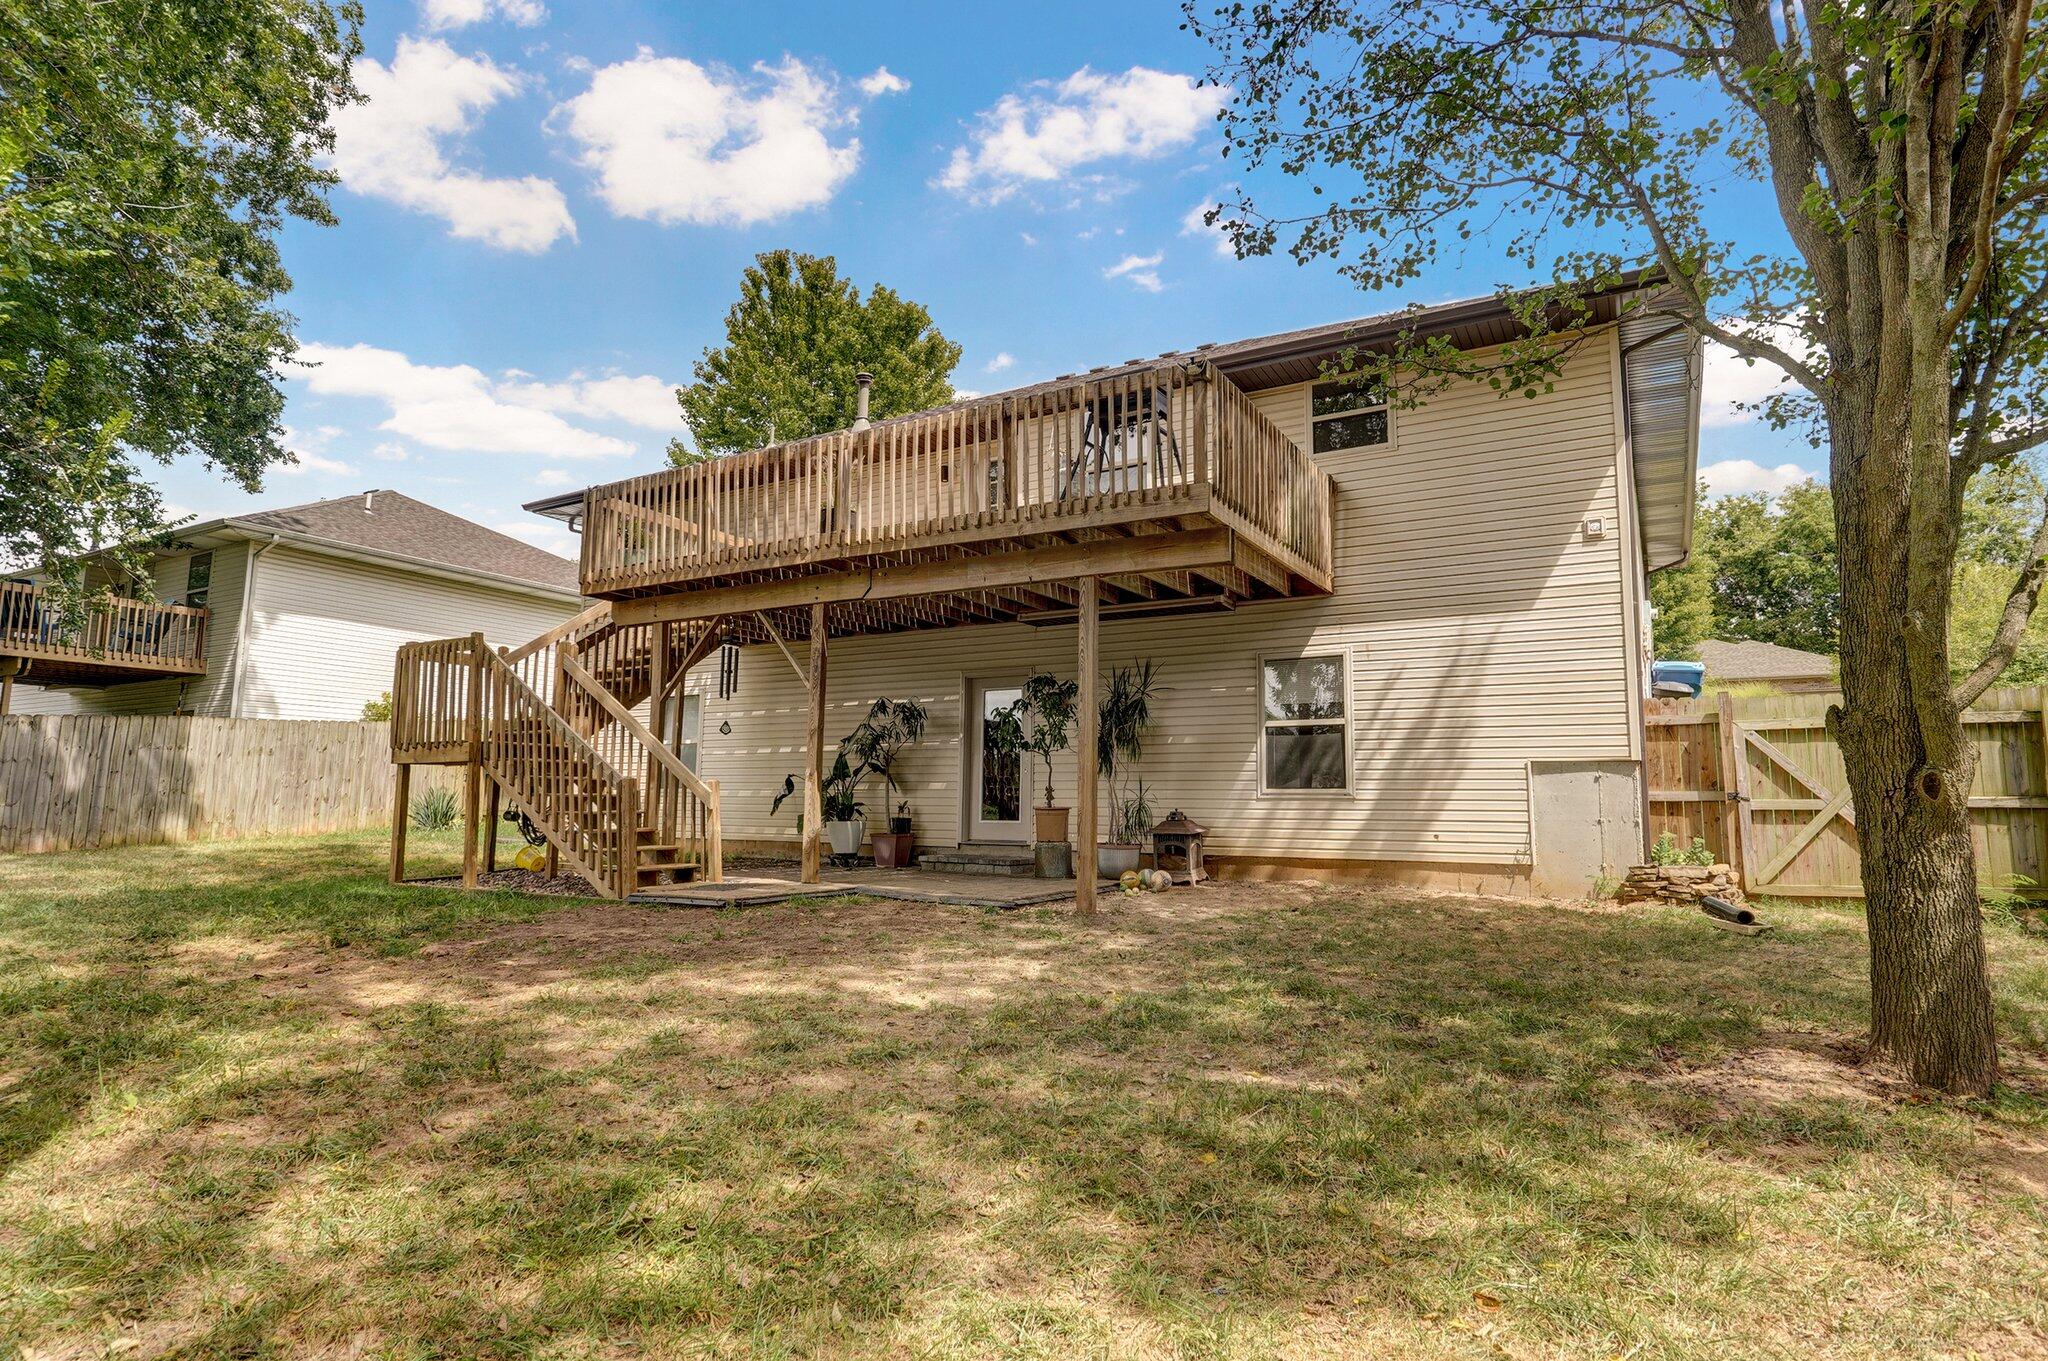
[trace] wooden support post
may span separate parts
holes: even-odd
[[[408,763],[395,766],[389,881],[394,884],[402,883],[404,879],[406,844],[408,830],[411,777],[412,766]]]
[[[1099,585],[1096,577],[1085,577],[1079,583],[1080,590],[1078,634],[1076,755],[1077,759],[1075,872],[1077,880],[1077,904],[1083,913],[1093,914],[1097,910],[1098,844],[1097,820],[1098,654],[1100,603]]]
[[[478,887],[479,859],[479,805],[481,797],[481,763],[473,753],[465,767],[464,822],[462,873],[464,888]]]
[[[463,887],[474,889],[478,884],[479,817],[482,788],[482,716],[481,711],[485,645],[481,632],[471,634],[470,670],[468,688],[468,752],[465,767],[463,872]]]
[[[482,830],[484,873],[494,873],[497,869],[497,845],[500,823],[502,790],[496,779],[487,779],[486,784],[486,814]]]
[[[808,689],[808,717],[802,840],[801,883],[818,883],[821,877],[822,791],[827,670],[827,606],[820,602],[811,607]]]
[[[616,896],[622,900],[630,897],[638,889],[638,829],[640,818],[638,781],[629,777],[620,782],[619,803],[620,839],[617,892]]]
[[[725,801],[718,794],[718,780],[706,780],[703,786],[711,791],[711,807],[705,810],[711,815],[704,819],[704,877],[715,884],[725,883]]]
[[[0,658],[0,718],[11,713],[11,702],[15,676],[21,665],[20,659],[12,658]]]

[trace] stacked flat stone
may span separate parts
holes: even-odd
[[[1625,903],[1660,901],[1678,905],[1694,905],[1704,895],[1740,902],[1743,898],[1733,867],[1727,864],[1716,864],[1709,866],[1687,865],[1658,866],[1644,865],[1630,869],[1617,894],[1619,901]]]

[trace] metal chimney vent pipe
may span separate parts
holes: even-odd
[[[870,390],[874,380],[872,373],[860,370],[855,376],[857,388],[856,411],[852,429],[858,431],[868,429],[870,425],[869,412]]]

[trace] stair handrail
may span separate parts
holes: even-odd
[[[627,788],[638,783],[617,770],[596,745],[577,732],[502,656],[486,648],[478,650],[477,658],[488,685],[498,686],[527,703],[534,719],[555,739],[584,759],[601,778],[610,783],[624,805],[634,801]],[[612,827],[613,844],[606,844],[602,838],[585,836],[597,851],[609,853],[614,862],[615,881],[605,874],[602,862],[590,862],[575,845],[559,845],[601,892],[623,898],[631,889],[631,828]],[[515,787],[508,792],[532,814],[540,813],[534,792]],[[547,830],[559,842],[570,839],[568,825],[553,825],[553,819],[543,818]],[[482,753],[490,752],[493,732],[487,724],[480,743]],[[486,700],[483,707],[495,720],[501,715],[495,697]],[[509,771],[493,773],[501,780]]]
[[[505,653],[505,661],[515,664],[545,649],[550,648],[592,623],[598,622],[610,614],[613,605],[608,601],[599,601],[532,640]]]
[[[721,809],[718,787],[698,776],[665,744],[661,741],[579,661],[565,643],[556,649],[562,674],[591,696],[620,727],[634,738],[646,754],[703,804],[708,812],[705,875],[712,882],[722,881]]]

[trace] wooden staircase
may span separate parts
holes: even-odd
[[[714,645],[710,625],[617,624],[608,604],[598,604],[517,649],[490,650],[479,635],[406,645],[399,650],[392,694],[392,756],[399,769],[398,817],[394,819],[394,878],[402,871],[405,794],[411,764],[463,765],[469,768],[464,881],[476,882],[476,811],[486,783],[493,803],[525,816],[547,840],[552,859],[568,865],[604,896],[622,898],[652,884],[723,878],[718,788],[688,770],[666,739],[669,716],[679,705],[682,678]]]

